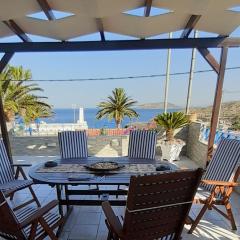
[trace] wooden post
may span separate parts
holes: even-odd
[[[11,150],[10,142],[8,134],[5,116],[4,111],[3,103],[1,93],[0,94],[0,121],[2,136],[5,146],[9,159],[11,163],[13,162]],[[31,42],[31,40],[21,28],[14,20],[10,20],[8,21],[3,21],[4,24],[12,31],[24,42]],[[6,52],[2,58],[0,62],[0,73],[2,72],[9,62],[13,56],[14,54],[14,52]]]
[[[8,134],[6,122],[4,112],[3,104],[2,100],[1,91],[0,94],[0,119],[1,131],[3,140],[8,156],[11,163],[13,162],[12,157],[11,149],[10,144],[10,142]],[[2,58],[0,62],[0,73],[1,73],[8,63],[14,54],[15,53],[5,53],[5,54]]]
[[[215,93],[214,103],[213,105],[212,112],[211,125],[209,138],[208,143],[207,163],[211,160],[213,152],[214,141],[218,123],[220,108],[221,103],[223,86],[225,71],[227,59],[228,49],[227,47],[223,47],[221,53],[220,63],[220,67],[218,76],[217,81]]]
[[[167,60],[166,75],[165,85],[164,96],[164,113],[167,113],[168,97],[168,89],[169,85],[170,73],[171,55],[171,49],[168,49]],[[172,37],[172,33],[170,31],[169,35],[169,39],[173,38]]]

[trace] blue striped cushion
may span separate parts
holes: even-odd
[[[59,146],[60,150],[61,158],[65,159],[72,158],[86,158],[88,157],[88,153],[87,138],[86,131],[65,131],[63,132],[59,132],[58,135]]]
[[[5,184],[3,183],[9,182],[13,180],[14,180],[14,175],[13,170],[10,163],[6,150],[4,143],[2,139],[0,139],[0,184]]]
[[[151,159],[155,159],[156,147],[157,135],[155,131],[145,130],[132,130],[134,131],[130,131],[129,139],[128,152],[128,157],[131,158],[140,158]]]
[[[232,181],[236,171],[240,164],[240,142],[239,140],[223,138],[220,142],[213,157],[208,166],[205,174],[203,178],[203,179],[208,180],[225,181],[230,182],[228,181]],[[211,191],[213,187],[212,185],[201,184],[201,186],[205,188],[207,190]]]

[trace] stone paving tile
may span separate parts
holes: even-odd
[[[106,240],[107,239],[107,235],[108,235],[106,231],[102,232],[98,232],[98,234],[96,240]]]
[[[63,233],[62,231],[60,238],[59,236],[59,240],[68,240],[68,239],[70,232],[64,231]]]
[[[72,229],[68,237],[69,240],[96,240],[97,237],[97,233],[98,225],[75,225]]]
[[[100,206],[75,206],[63,229],[63,231],[59,239],[62,240],[107,240],[107,229],[105,225],[105,217]],[[207,211],[200,223],[192,235],[187,233],[189,226],[186,225],[182,235],[183,240],[204,240],[208,239],[225,240],[240,240],[240,210],[239,199],[240,195],[233,193],[231,200],[234,214],[237,226],[239,226],[238,231],[232,231],[229,222],[224,218],[213,210],[211,211]],[[56,190],[46,185],[34,185],[33,188],[42,204],[44,204],[56,198]],[[14,197],[14,202],[23,201],[31,197],[28,190],[18,192]],[[201,205],[193,205],[190,214],[194,219],[201,209]],[[120,216],[124,215],[124,207],[113,207],[116,215]],[[224,209],[224,206],[219,208]]]
[[[69,233],[76,224],[80,211],[78,207],[74,207],[69,218],[67,220],[64,226],[63,231],[69,231]]]
[[[101,213],[102,211],[102,210],[101,206],[79,206],[81,212],[88,212]]]
[[[101,213],[100,222],[98,228],[98,232],[103,233],[103,232],[107,232],[108,230],[105,223],[105,218],[106,220],[104,213]]]
[[[107,229],[105,223],[105,218],[104,214],[99,206],[75,206],[63,229],[63,231],[59,239],[62,240],[102,240],[107,238]],[[183,240],[204,240],[208,239],[225,240],[235,240],[240,239],[240,228],[236,231],[231,230],[229,222],[216,212],[212,210],[213,211],[207,211],[197,228],[193,234],[188,234],[187,231],[190,227],[186,225],[183,234]],[[42,204],[45,204],[50,201],[56,198],[56,194],[55,190],[47,186],[43,185],[38,185],[33,187],[34,188]],[[240,225],[240,217],[239,219],[240,208],[238,204],[239,199],[239,195],[234,193],[231,201],[233,206],[233,210],[235,217],[236,222],[239,227]],[[32,197],[25,191],[16,193],[14,198],[14,202],[22,201],[26,199]],[[201,209],[201,205],[193,205],[190,214],[194,219]],[[120,216],[124,215],[125,207],[113,207],[116,215]],[[224,209],[223,206],[219,208]]]
[[[93,212],[81,212],[80,210],[78,217],[76,221],[76,224],[80,225],[78,226],[85,225],[96,225],[98,226],[100,222],[100,219],[101,213]]]
[[[232,240],[236,240],[240,239],[240,236],[237,234],[233,232],[225,225],[223,221],[213,221],[201,220],[198,226],[192,235],[189,235],[193,237],[188,239],[195,239],[195,237],[197,237],[201,239],[207,239]],[[183,239],[189,234],[185,233],[183,235]],[[185,226],[186,229],[190,228],[188,227],[190,226]]]

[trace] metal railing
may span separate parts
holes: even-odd
[[[240,140],[240,132],[232,131],[221,130],[217,130],[214,141],[214,144],[218,145],[218,144],[222,138],[235,139]],[[208,128],[205,126],[204,125],[201,129],[200,134],[200,138],[199,136],[200,141],[204,141],[204,142],[208,141],[209,136],[210,132],[210,128]]]

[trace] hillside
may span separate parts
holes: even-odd
[[[158,103],[150,103],[140,104],[136,106],[137,108],[146,109],[163,109],[164,107],[164,103],[162,102]],[[168,103],[168,109],[179,109],[182,108],[174,104],[170,103]]]
[[[237,116],[240,116],[240,101],[233,101],[229,102],[226,102],[222,103],[220,113],[220,119],[227,121],[230,121]],[[201,119],[205,121],[209,121],[210,118],[212,113],[212,106],[208,106],[208,107],[195,108],[191,108],[191,112],[197,113],[199,119]]]

